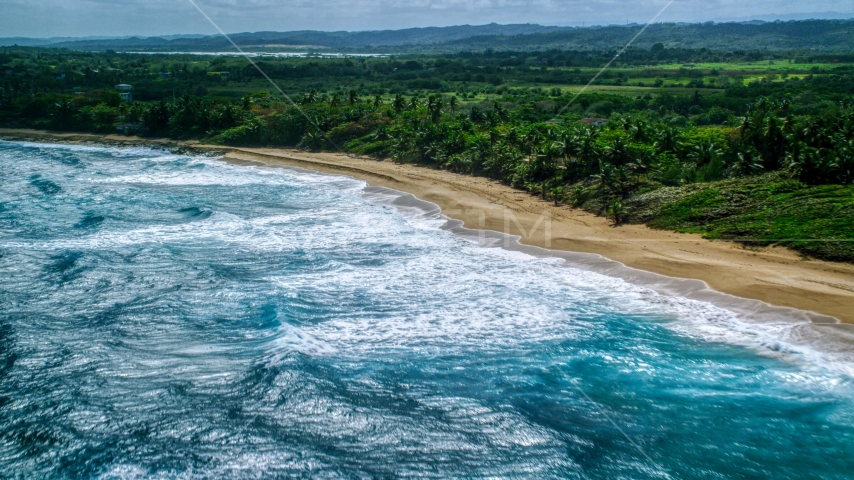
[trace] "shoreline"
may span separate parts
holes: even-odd
[[[458,234],[503,243],[505,248],[516,249],[506,238],[519,237],[518,249],[537,256],[560,257],[575,266],[649,286],[655,291],[726,305],[728,309],[760,319],[764,323],[785,317],[836,330],[844,336],[847,331],[839,322],[854,324],[854,264],[806,259],[784,247],[747,248],[733,242],[707,240],[698,235],[655,230],[643,225],[611,226],[609,220],[566,206],[557,207],[530,194],[482,177],[473,177],[425,167],[331,153],[312,153],[280,148],[251,148],[204,145],[196,142],[109,135],[62,133],[20,129],[0,129],[0,139],[122,146],[140,146],[223,154],[223,160],[233,163],[294,167],[357,178],[370,184],[366,191],[380,187],[398,192],[398,199],[411,195],[402,206],[423,208],[426,203],[438,206],[440,215],[452,219],[446,228]]]

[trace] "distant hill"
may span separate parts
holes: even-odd
[[[769,23],[758,21],[739,23],[670,24],[653,24],[635,41],[634,46],[647,47],[660,42],[668,47],[695,48],[706,48],[717,50],[809,50],[821,52],[854,52],[854,20],[807,20]],[[642,25],[581,28],[511,37],[479,36],[448,42],[444,47],[462,50],[482,50],[488,48],[499,50],[570,49],[574,50],[595,49],[599,50],[618,48],[625,44],[641,29]]]
[[[0,37],[0,47],[7,46],[49,46],[63,45],[71,43],[102,42],[113,42],[130,39],[134,37],[126,36],[117,37],[115,36],[91,36],[89,37],[59,37],[43,38],[21,37]],[[181,34],[177,35],[169,35],[157,37],[168,40],[188,38],[194,38],[196,39],[208,37],[208,35],[188,34]]]
[[[53,45],[66,42],[102,40],[114,40],[120,37],[63,37],[41,38],[19,37],[5,37],[0,39],[0,46],[11,46],[15,45],[22,46],[42,46]]]
[[[847,13],[832,11],[825,11],[823,12],[814,12],[783,14],[775,14],[755,15],[751,17],[721,19],[720,22],[732,22],[755,21],[757,20],[766,22],[800,20],[814,20],[818,19],[827,20],[849,20],[854,19],[854,12]]]
[[[416,28],[397,30],[350,32],[295,31],[291,32],[262,32],[233,34],[232,38],[238,45],[249,50],[326,50],[350,52],[368,51],[377,52],[419,52],[432,53],[462,51],[499,50],[588,49],[603,50],[621,48],[641,29],[641,25],[592,27],[559,27],[530,24],[504,25],[489,25]],[[636,42],[636,46],[649,46],[659,42],[669,47],[706,48],[717,50],[808,50],[820,52],[854,52],[854,20],[805,20],[795,21],[683,24],[654,24]],[[223,36],[200,36],[64,39],[28,44],[91,51],[229,51],[233,48]]]
[[[332,32],[310,31],[237,33],[229,36],[239,45],[249,47],[283,48],[304,46],[314,48],[344,50],[363,50],[378,47],[402,47],[438,44],[478,36],[511,36],[553,32],[559,31],[563,28],[529,24],[503,25],[494,24],[489,25],[415,28],[396,30],[349,32],[344,31]],[[94,40],[58,42],[51,45],[57,47],[85,50],[131,50],[176,51],[215,51],[232,49],[230,43],[219,34],[200,38],[180,38],[169,40],[160,37],[134,38],[115,40]]]

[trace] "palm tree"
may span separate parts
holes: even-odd
[[[317,91],[312,89],[307,93],[304,96],[302,100],[303,105],[304,104],[309,104],[314,103],[317,97]]]
[[[600,149],[596,141],[596,134],[594,130],[590,129],[586,129],[584,133],[580,137],[578,143],[579,150],[578,151],[579,158],[581,159],[588,171],[594,169],[598,163],[601,155]]]
[[[498,100],[494,100],[493,103],[493,107],[492,111],[494,112],[498,119],[505,119],[507,118],[507,114],[506,110],[501,104]]]
[[[469,118],[472,123],[479,124],[484,122],[485,116],[482,112],[480,108],[474,105],[469,112]]]
[[[801,133],[802,138],[809,144],[815,146],[819,146],[825,133],[817,120],[813,118],[808,118],[804,123]]]
[[[392,137],[388,133],[386,124],[380,124],[374,133],[371,137],[372,141],[383,141],[387,140]]]
[[[157,134],[162,132],[168,127],[173,108],[171,105],[162,100],[161,101],[150,106],[143,112],[142,117],[143,124],[150,134]]]
[[[840,133],[833,137],[834,143],[833,149],[836,153],[837,161],[837,181],[842,184],[848,184],[854,182],[854,138],[850,135],[845,135]]]
[[[554,206],[559,206],[560,202],[564,200],[565,194],[565,188],[562,186],[557,186],[552,188],[550,192],[552,196],[554,202]]]
[[[544,142],[534,148],[531,165],[532,167],[532,173],[534,180],[538,179],[542,180],[540,186],[542,199],[546,200],[546,193],[547,185],[556,179],[554,177],[556,173],[556,160],[559,156],[559,151],[556,147],[553,142]]]
[[[170,121],[173,132],[177,135],[185,135],[199,129],[202,131],[207,131],[207,106],[203,104],[198,98],[186,95],[178,99],[176,106],[175,112]]]
[[[776,169],[779,164],[779,160],[784,154],[786,143],[786,136],[781,128],[780,121],[774,116],[767,116],[763,126],[763,138],[765,146],[765,154],[766,168],[771,169]]]
[[[571,159],[578,156],[580,148],[576,137],[566,132],[556,143],[556,147],[558,148],[560,156],[567,162]]]
[[[455,113],[457,109],[458,105],[458,100],[456,96],[452,96],[449,100],[448,106],[452,113]]]
[[[469,146],[469,150],[471,153],[471,173],[476,174],[481,171],[484,165],[489,163],[493,155],[493,143],[488,136],[482,134],[478,134],[470,140]]]
[[[301,140],[298,146],[300,148],[312,151],[317,151],[322,149],[325,143],[326,139],[322,132],[315,130],[313,130],[306,133]]]
[[[237,109],[231,104],[227,104],[216,116],[213,122],[215,128],[222,130],[228,129],[234,126],[237,122],[239,115]]]
[[[498,179],[507,179],[511,170],[522,161],[522,157],[520,152],[505,141],[498,142],[490,140],[492,147],[491,154],[483,163],[484,170],[490,177]]]
[[[53,113],[55,126],[61,129],[70,128],[73,118],[75,112],[75,108],[73,103],[66,99],[64,99],[55,104]]]
[[[330,106],[334,108],[340,107],[341,101],[340,94],[336,93],[334,94],[333,94],[329,101]]]
[[[807,144],[801,141],[797,141],[790,144],[785,156],[784,163],[786,168],[793,177],[799,178],[803,164],[803,151],[807,149]]]
[[[357,92],[354,90],[350,90],[348,93],[348,104],[352,106],[359,102],[359,98]]]
[[[536,150],[543,142],[542,136],[538,130],[531,129],[519,136],[518,141],[519,146],[523,153],[530,155],[533,155]]]
[[[721,150],[713,141],[707,139],[699,144],[694,146],[687,154],[687,158],[698,166],[706,165],[723,154]]]
[[[635,173],[635,181],[637,182],[640,175],[653,169],[653,165],[655,161],[655,157],[650,151],[642,150],[633,154],[631,160],[626,167]]]
[[[439,123],[442,114],[443,102],[442,98],[438,96],[431,95],[428,97],[427,108],[430,113],[433,123]]]
[[[786,137],[790,140],[796,132],[796,123],[794,117],[789,115],[784,118],[782,123],[781,130]]]
[[[626,133],[630,132],[633,127],[633,123],[631,118],[629,117],[623,117],[620,123],[622,128]]]
[[[411,147],[411,143],[405,135],[401,134],[393,138],[393,141],[391,146],[392,156],[395,163],[403,163],[406,159]]]
[[[460,153],[465,150],[465,139],[460,128],[453,128],[443,125],[442,133],[443,137],[441,141],[442,150],[448,154]]]
[[[835,152],[829,150],[806,146],[801,144],[791,150],[786,159],[788,168],[792,175],[798,178],[805,183],[816,184],[822,183],[839,182],[839,167],[838,158]]]
[[[657,153],[676,152],[681,146],[678,136],[678,132],[671,126],[667,126],[658,132],[658,140],[654,143]]]
[[[740,176],[746,176],[760,174],[763,170],[763,168],[760,155],[754,150],[750,150],[737,153],[735,161],[730,166],[727,172],[730,177]]]
[[[607,213],[608,217],[612,218],[615,226],[619,225],[623,221],[626,211],[626,209],[621,200],[615,198],[610,203],[607,208]]]
[[[628,147],[622,137],[616,137],[611,144],[606,147],[605,150],[606,157],[610,163],[616,166],[621,166],[628,162],[631,158],[631,153]]]
[[[754,129],[754,125],[749,115],[745,115],[741,120],[739,125],[738,130],[742,138],[746,138],[753,133]]]
[[[606,198],[608,193],[615,187],[617,182],[615,169],[610,163],[600,160],[599,163],[599,173],[591,176],[598,182],[603,207],[607,206]]]
[[[581,204],[583,198],[584,192],[584,188],[580,183],[573,188],[571,195],[572,200],[571,201],[573,206],[577,206]]]
[[[374,98],[373,105],[376,109],[382,106],[383,102],[382,97],[380,94],[376,94]]]
[[[444,164],[444,168],[456,173],[470,173],[472,168],[472,161],[470,155],[466,154],[455,154],[448,157]]]
[[[753,105],[753,109],[757,111],[758,113],[763,114],[769,110],[772,106],[770,101],[766,97],[762,97]]]
[[[647,140],[647,134],[646,125],[640,121],[636,121],[631,127],[628,132],[629,134],[629,138],[637,142],[643,142]]]
[[[405,106],[405,102],[404,98],[401,94],[397,94],[394,99],[392,103],[392,106],[396,112],[400,112],[403,110]]]

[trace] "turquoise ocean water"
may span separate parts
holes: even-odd
[[[791,341],[794,327],[785,320],[756,327],[720,306],[656,293],[646,287],[518,252],[482,247],[442,228],[443,219],[393,207],[379,195],[366,195],[363,181],[294,170],[229,165],[216,159],[180,155],[142,148],[124,149],[0,142],[0,478],[395,478],[852,478],[854,474],[854,371],[844,355]]]

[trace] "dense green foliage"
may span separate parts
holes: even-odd
[[[576,205],[611,217],[616,222],[648,222],[653,226],[702,232],[713,238],[785,243],[815,257],[854,260],[848,241],[854,228],[851,184],[854,179],[854,68],[842,58],[793,53],[790,58],[772,58],[767,53],[669,49],[661,45],[628,51],[586,91],[575,96],[614,52],[547,51],[526,54],[509,52],[462,53],[453,55],[344,58],[262,58],[260,67],[284,88],[289,98],[270,93],[272,88],[244,58],[220,56],[102,54],[15,48],[0,53],[6,75],[0,82],[0,125],[81,131],[116,132],[198,139],[229,145],[296,147],[311,150],[337,150],[490,177],[541,196],[545,200]],[[113,85],[121,82],[134,84],[135,103],[122,102]]]

